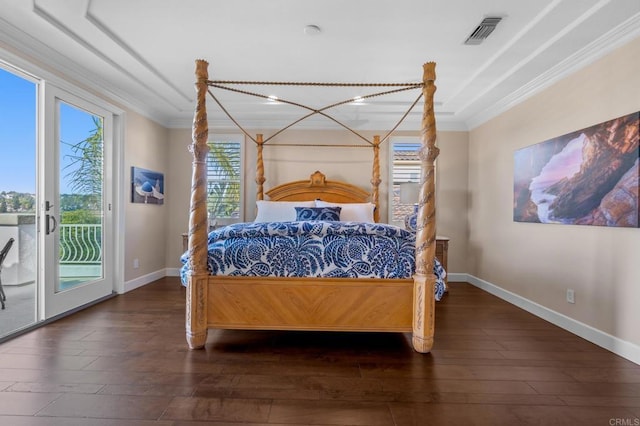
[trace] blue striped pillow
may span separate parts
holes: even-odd
[[[295,207],[296,213],[296,221],[308,221],[312,220],[327,221],[340,221],[340,217],[341,207]]]

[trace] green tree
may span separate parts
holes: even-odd
[[[93,116],[92,119],[94,123],[95,127],[87,138],[75,144],[70,145],[73,154],[69,156],[71,161],[65,168],[69,168],[72,170],[65,176],[70,178],[70,187],[75,193],[91,195],[99,199],[102,193],[103,171],[103,123],[100,117]]]
[[[61,224],[97,224],[101,223],[100,217],[93,211],[82,209],[61,212]]]
[[[74,144],[69,144],[72,152],[68,157],[71,162],[64,168],[70,170],[65,177],[69,178],[69,185],[73,194],[61,194],[61,223],[90,224],[101,223],[101,218],[97,213],[100,209],[102,194],[103,170],[103,123],[101,117],[91,116],[95,127],[91,132],[88,137]]]
[[[20,199],[17,193],[14,193],[12,198],[11,205],[14,212],[18,212],[20,209]]]
[[[29,194],[23,194],[20,199],[21,211],[28,212],[34,212],[34,205],[35,201],[33,197]]]

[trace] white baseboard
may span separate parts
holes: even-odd
[[[536,303],[521,296],[501,288],[489,282],[468,274],[450,274],[449,281],[455,282],[460,281],[467,282],[516,306],[593,343],[631,361],[640,365],[640,346],[614,336]]]
[[[447,273],[447,280],[451,282],[469,282],[469,275],[465,273]]]
[[[131,280],[124,283],[124,293],[125,293],[148,284],[159,279],[163,278],[168,275],[165,268],[163,269]]]

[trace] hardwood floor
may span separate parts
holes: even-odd
[[[206,350],[188,351],[184,335],[184,293],[176,278],[166,278],[33,331],[0,345],[0,424],[13,426],[136,425],[359,425],[371,426],[406,425],[640,425],[640,367],[465,283],[450,283],[450,291],[436,307],[436,345],[431,354],[421,355],[411,350],[408,335],[396,334],[229,331],[210,331]]]

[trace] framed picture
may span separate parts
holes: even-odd
[[[163,173],[158,172],[136,167],[131,167],[131,202],[136,203],[153,204],[160,205],[164,204],[164,177]]]
[[[513,212],[514,221],[638,228],[640,220],[639,200],[640,196],[640,153],[639,148],[640,112],[635,112],[518,150],[514,155],[514,189]]]

